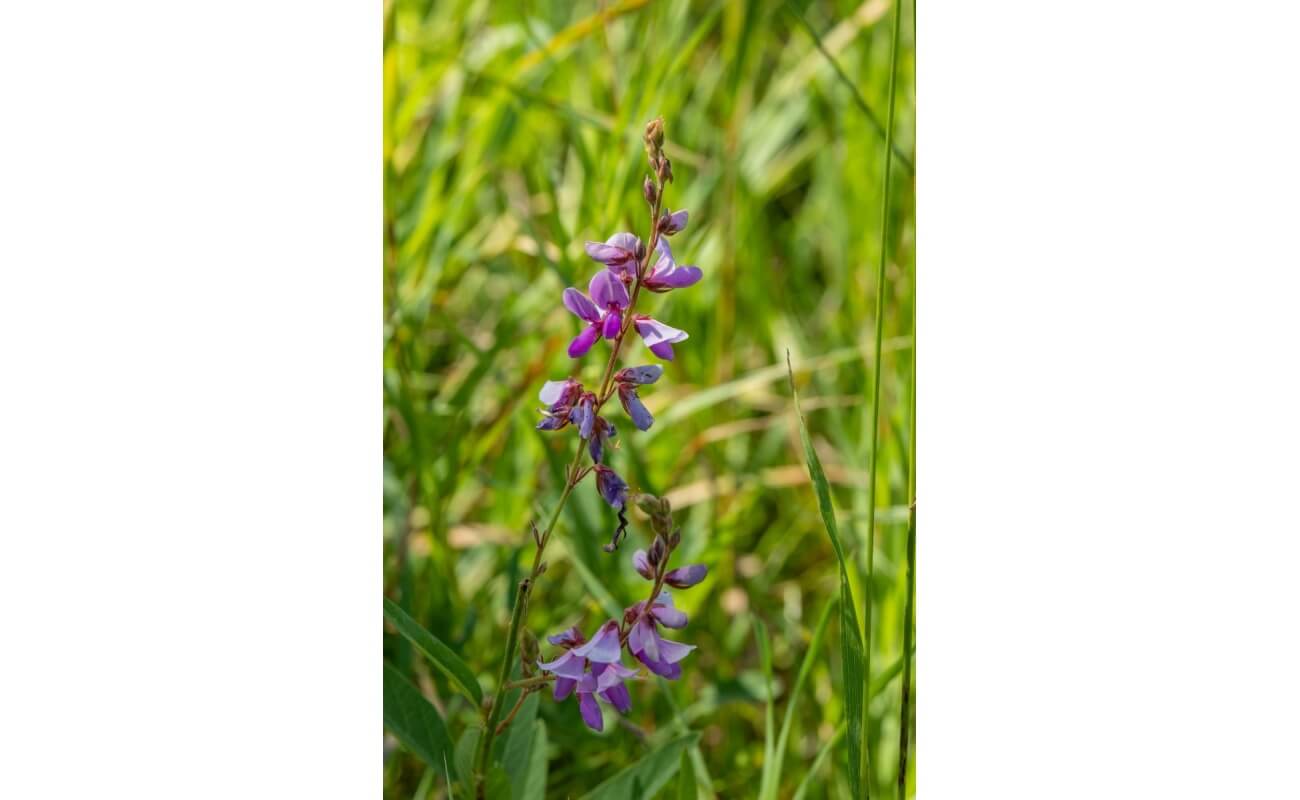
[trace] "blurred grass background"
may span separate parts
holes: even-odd
[[[611,463],[637,489],[670,496],[685,536],[679,563],[704,562],[711,570],[704,584],[675,596],[692,620],[679,639],[698,645],[679,683],[645,681],[633,687],[633,713],[598,736],[582,726],[575,703],[542,698],[536,715],[547,723],[548,797],[576,797],[654,745],[688,728],[701,733],[695,764],[701,796],[755,797],[763,761],[766,694],[754,617],[769,629],[778,723],[821,611],[837,592],[837,568],[804,467],[785,369],[789,350],[813,439],[834,488],[843,536],[859,569],[853,591],[873,596],[871,717],[872,795],[896,796],[904,594],[914,203],[910,163],[894,161],[888,251],[874,582],[864,586],[870,386],[884,141],[862,103],[884,120],[889,76],[890,3],[669,0],[492,3],[481,0],[387,0],[384,47],[384,561],[386,593],[472,665],[486,690],[493,686],[513,588],[532,554],[527,525],[552,509],[577,437],[534,431],[539,386],[575,369],[564,351],[578,324],[559,304],[564,286],[585,287],[595,269],[581,245],[625,229],[647,236],[640,182],[647,168],[639,136],[647,119],[664,116],[675,177],[666,205],[691,210],[690,226],[672,241],[678,260],[705,270],[698,286],[649,299],[647,312],[691,333],[659,383],[643,395],[657,422],[642,434],[613,412],[621,437]],[[629,543],[614,557],[601,552],[614,521],[587,481],[568,502],[528,624],[539,636],[576,623],[589,632],[611,611],[640,599],[645,587],[628,562],[647,531],[635,518]],[[838,638],[831,630],[795,713],[779,796],[849,797],[842,738],[812,776],[810,768],[843,719]],[[454,737],[477,716],[404,641],[385,632],[384,655],[440,707]],[[417,759],[386,739],[385,797],[447,797],[447,787]],[[905,3],[898,57],[897,149],[911,159],[914,127],[913,8]],[[634,341],[624,363],[657,363]],[[604,361],[590,356],[579,364],[593,380]],[[798,20],[801,15],[820,37],[824,54]]]

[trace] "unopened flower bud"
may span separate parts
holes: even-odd
[[[652,566],[658,566],[662,560],[666,552],[666,544],[661,536],[656,536],[647,556]]]
[[[664,140],[664,122],[661,116],[649,121],[645,127],[644,140],[648,148],[652,147],[657,150],[662,147]]]
[[[670,549],[676,549],[680,543],[681,539],[681,532],[679,527],[678,529],[674,530],[669,538],[669,545]]]
[[[673,175],[670,160],[665,156],[661,155],[656,170],[661,183],[669,183],[673,182]]]
[[[659,512],[660,506],[660,499],[652,494],[644,493],[639,493],[634,496],[633,501],[640,510],[649,515],[652,515]]]
[[[655,204],[658,197],[658,190],[653,180],[648,176],[644,179],[643,192],[646,201],[652,208]]]

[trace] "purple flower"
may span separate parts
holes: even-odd
[[[637,572],[645,579],[653,581],[655,577],[654,565],[652,565],[646,551],[642,549],[637,549],[633,555],[633,565]]]
[[[595,394],[586,391],[570,412],[570,420],[578,427],[581,438],[586,439],[592,438],[596,417],[594,410]]]
[[[663,373],[663,367],[656,365],[641,366],[624,368],[614,375],[614,381],[638,385],[646,385],[655,383]]]
[[[626,534],[628,522],[626,515],[626,505],[628,486],[620,476],[607,466],[597,463],[594,467],[596,473],[597,489],[606,502],[616,509],[619,523],[609,544],[602,546],[606,552],[613,552]]]
[[[640,430],[645,431],[650,428],[654,420],[639,398],[635,386],[624,383],[618,383],[618,392],[620,401],[633,424]]]
[[[661,255],[642,284],[645,288],[653,292],[662,293],[692,285],[701,279],[703,273],[698,267],[691,265],[678,266],[673,257],[666,239],[660,238],[657,243],[656,248]]]
[[[659,224],[659,229],[660,233],[667,236],[671,236],[683,230],[686,226],[689,215],[687,210],[682,210],[675,213],[668,213],[667,211],[660,217]]]
[[[547,638],[552,644],[565,647],[565,652],[551,662],[539,662],[538,667],[557,676],[553,692],[555,701],[562,701],[576,690],[579,698],[579,709],[584,722],[595,731],[603,731],[603,719],[596,697],[626,714],[631,708],[631,697],[623,681],[636,676],[636,671],[625,667],[621,662],[621,647],[619,625],[615,619],[604,623],[590,642],[586,642],[580,630],[575,627]]]
[[[608,270],[600,270],[589,282],[590,299],[579,291],[571,287],[564,289],[563,302],[566,308],[588,324],[569,345],[568,353],[573,359],[584,355],[601,335],[608,339],[616,338],[621,325],[623,310],[629,305],[629,297],[626,288],[618,278]]]
[[[570,421],[573,405],[583,392],[582,384],[570,378],[563,381],[547,381],[539,394],[539,400],[547,407],[541,411],[545,416],[537,425],[538,430],[557,430],[563,428]]]
[[[686,340],[689,336],[686,332],[675,328],[645,315],[638,314],[634,316],[636,329],[651,351],[659,358],[670,361],[674,358],[672,344]]]
[[[674,607],[669,592],[663,591],[646,611],[644,601],[635,605],[625,611],[625,618],[634,621],[627,640],[628,650],[654,673],[673,681],[681,676],[681,668],[679,663],[696,647],[661,638],[658,629],[658,625],[674,628],[683,628],[687,623],[687,616]]]
[[[593,434],[589,442],[589,451],[594,463],[599,463],[603,461],[604,447],[605,443],[616,436],[617,432],[614,426],[602,417],[596,415]]]
[[[694,564],[670,570],[665,576],[665,582],[669,585],[681,589],[689,588],[699,583],[707,576],[708,570],[706,566],[701,564]]]
[[[629,270],[634,270],[644,252],[644,246],[638,237],[631,233],[622,232],[614,234],[604,243],[588,241],[585,246],[586,253],[593,259],[604,264],[618,276],[628,274]]]

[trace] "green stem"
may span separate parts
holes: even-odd
[[[909,395],[909,446],[910,450],[908,488],[907,578],[903,640],[904,654],[901,695],[899,759],[898,780],[899,800],[906,799],[907,768],[910,740],[912,654],[915,620],[915,576],[916,508],[915,492],[916,476],[916,425],[915,402],[916,370],[915,339],[915,289],[913,286],[913,343]]]
[[[889,94],[885,135],[883,182],[881,209],[879,259],[876,284],[877,288],[870,436],[871,444],[868,483],[867,530],[866,554],[867,558],[867,572],[864,590],[864,678],[866,694],[863,701],[861,733],[861,773],[863,777],[864,796],[869,798],[871,783],[869,741],[871,641],[872,621],[876,491],[878,464],[878,434],[880,423],[880,388],[881,382],[884,303],[886,291],[885,276],[889,223],[890,193],[897,69],[896,55],[900,28],[901,10],[895,1],[893,12],[894,21],[891,40]]]

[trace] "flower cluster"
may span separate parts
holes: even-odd
[[[555,676],[553,695],[558,702],[577,692],[582,719],[592,730],[603,731],[603,719],[597,698],[624,714],[631,710],[631,697],[623,681],[640,675],[622,663],[623,648],[651,672],[670,680],[677,680],[682,675],[681,663],[696,647],[661,636],[660,628],[683,629],[688,623],[687,615],[675,607],[666,586],[683,589],[696,585],[707,576],[707,568],[700,563],[669,570],[667,565],[672,549],[680,539],[680,531],[665,535],[671,519],[667,500],[640,494],[638,503],[651,510],[652,523],[658,532],[649,551],[637,550],[633,556],[633,566],[642,577],[653,583],[651,600],[639,602],[626,609],[621,620],[612,619],[604,623],[589,642],[576,626],[548,638],[549,643],[563,648],[563,652],[549,662],[538,662],[536,667]]]
[[[671,362],[675,357],[674,346],[689,339],[688,333],[636,310],[642,291],[659,294],[691,286],[703,278],[699,267],[678,263],[667,240],[687,228],[689,212],[662,208],[664,186],[673,180],[671,164],[663,151],[663,120],[654,120],[646,127],[645,144],[654,178],[647,176],[643,189],[651,213],[649,245],[632,233],[618,232],[603,242],[586,242],[586,253],[601,266],[588,282],[586,294],[574,287],[565,288],[561,302],[583,325],[569,344],[567,354],[576,359],[587,354],[603,339],[612,347],[601,381],[590,388],[575,377],[546,382],[539,395],[542,417],[536,428],[553,432],[573,425],[580,438],[579,450],[566,475],[566,489],[561,504],[580,481],[593,472],[598,494],[617,512],[618,524],[605,550],[612,553],[626,535],[628,504],[634,503],[649,515],[654,538],[649,549],[634,552],[633,566],[652,586],[648,598],[625,609],[621,616],[604,622],[589,641],[577,626],[547,638],[552,645],[563,649],[551,661],[540,661],[536,640],[520,635],[525,691],[538,691],[551,680],[557,702],[576,693],[583,721],[594,730],[603,730],[602,701],[627,714],[632,700],[624,681],[641,675],[621,662],[624,649],[652,673],[673,681],[682,675],[681,663],[695,646],[664,638],[661,630],[685,628],[688,616],[676,608],[667,587],[683,590],[701,582],[708,570],[699,564],[669,570],[668,563],[682,536],[673,526],[670,505],[665,498],[631,492],[627,482],[607,463],[617,431],[601,410],[616,393],[631,424],[646,432],[655,422],[639,393],[663,377],[663,366],[645,365],[615,369],[627,335],[634,330],[655,357]],[[555,521],[542,533],[533,535],[539,546],[532,578],[546,568],[540,557]],[[591,458],[591,466],[581,467],[584,450]],[[526,597],[530,584],[521,583],[521,599]]]
[[[586,242],[586,253],[602,266],[589,281],[587,294],[571,286],[563,290],[562,304],[585,324],[567,347],[570,358],[584,357],[600,339],[611,341],[616,355],[630,329],[635,330],[654,356],[667,361],[674,360],[674,346],[690,338],[687,333],[646,314],[636,313],[635,304],[641,289],[660,294],[693,285],[702,278],[702,271],[694,265],[678,265],[667,239],[686,229],[690,212],[660,210],[663,180],[671,180],[671,166],[662,150],[662,125],[655,131],[653,122],[647,130],[647,152],[659,184],[646,177],[645,196],[652,210],[653,229],[650,249],[634,234],[620,231],[603,242]],[[655,383],[664,372],[659,365],[628,367],[610,376],[614,361],[612,357],[601,384],[593,392],[573,377],[545,383],[538,397],[543,405],[537,429],[555,432],[573,423],[592,458],[592,466],[581,473],[595,471],[598,493],[617,513],[619,522],[606,549],[612,553],[626,534],[627,483],[606,463],[607,444],[618,435],[615,426],[599,412],[615,391],[633,426],[645,432],[653,423],[653,417],[641,401],[638,388]],[[657,257],[651,262],[648,250],[653,250]]]

